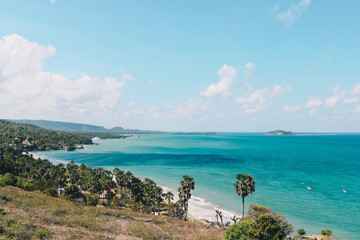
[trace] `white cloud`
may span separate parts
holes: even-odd
[[[293,112],[297,112],[303,107],[300,105],[296,105],[298,106],[291,107],[287,105],[285,105],[283,109],[284,112],[295,113]]]
[[[220,78],[219,82],[215,84],[213,83],[209,85],[206,89],[200,92],[200,95],[206,97],[214,97],[218,95],[227,96],[229,93],[229,91],[232,86],[234,82],[234,80],[237,75],[238,74],[236,70],[233,66],[228,66],[226,63],[224,66],[219,69],[218,74]]]
[[[360,95],[360,83],[356,84],[351,90],[351,94],[354,95]]]
[[[246,113],[252,113],[264,111],[268,106],[272,104],[272,99],[277,96],[279,95],[287,89],[277,85],[275,85],[272,91],[269,91],[269,89],[264,87],[263,88],[253,89],[252,85],[248,89],[248,91],[244,96],[236,98],[235,102],[241,105],[241,109]]]
[[[356,103],[360,101],[360,97],[352,97],[348,98],[345,98],[343,101],[344,104],[352,104]]]
[[[304,105],[305,108],[314,109],[312,108],[317,108],[323,105],[323,103],[318,97],[314,96],[310,96],[308,101],[307,104]]]
[[[50,0],[50,3],[54,4],[55,2],[55,0]]]
[[[286,26],[290,26],[291,25],[298,19],[302,16],[302,15],[307,9],[311,2],[311,0],[300,0],[298,4],[291,4],[287,11],[283,12],[278,12],[276,16],[277,20],[284,21],[286,24]],[[276,7],[278,8],[274,8],[276,13],[279,10],[279,6]]]
[[[333,90],[333,95],[332,97],[328,97],[325,101],[325,106],[328,108],[334,108],[338,101],[345,97],[346,91],[341,88],[340,86],[336,86]]]
[[[153,85],[153,81],[151,80],[150,79],[147,83],[147,85],[150,85],[148,86]]]
[[[278,85],[276,85],[273,89],[272,93],[276,96],[280,94],[286,90],[282,87]]]
[[[133,107],[131,106],[135,105],[135,102],[131,101],[128,102],[128,107]]]
[[[113,117],[122,94],[122,89],[125,84],[133,79],[130,74],[123,74],[122,79],[108,78],[101,79],[83,74],[79,79],[71,80],[63,75],[47,72],[43,72],[44,61],[56,52],[55,48],[51,46],[42,46],[35,42],[31,42],[14,33],[13,35],[4,36],[0,41],[0,109],[3,117],[14,118],[44,118],[62,120],[69,120],[75,117],[79,120],[89,120],[89,118],[106,118]]]
[[[205,116],[207,116],[206,111],[209,107],[209,102],[202,99],[189,99],[185,102],[180,104],[175,105],[166,103],[162,106],[154,105],[148,108],[147,117],[149,119],[166,120],[179,118],[182,119],[184,118],[189,119],[195,117],[201,120],[205,120]]]
[[[244,70],[244,78],[245,80],[249,80],[251,74],[255,69],[255,64],[251,62],[249,62],[245,64],[243,68]]]

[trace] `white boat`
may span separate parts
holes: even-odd
[[[310,192],[312,189],[312,188],[308,186],[307,187],[307,188]]]
[[[344,188],[343,191],[344,193],[348,193],[347,192]]]

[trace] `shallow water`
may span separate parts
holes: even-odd
[[[215,135],[200,136],[178,135],[147,135],[135,136],[125,139],[96,140],[100,145],[88,146],[84,149],[73,152],[60,151],[38,152],[37,155],[53,160],[68,161],[73,160],[77,163],[84,163],[92,167],[119,168],[132,171],[136,176],[153,178],[161,185],[176,190],[182,177],[187,174],[194,177],[196,184],[194,195],[198,204],[209,205],[204,199],[224,209],[236,212],[241,212],[241,198],[235,195],[234,189],[235,175],[239,173],[250,173],[256,180],[256,191],[245,200],[246,205],[254,203],[268,206],[275,210],[284,214],[294,226],[295,230],[302,227],[309,233],[319,232],[325,228],[331,228],[336,235],[342,239],[360,239],[360,135],[284,136],[266,136],[262,134],[228,133],[222,133]],[[307,189],[307,185],[312,188],[311,192]]]

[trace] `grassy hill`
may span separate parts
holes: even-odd
[[[164,216],[157,216],[129,210],[123,210],[111,208],[103,208],[87,206],[60,198],[56,198],[45,195],[38,192],[28,192],[18,188],[10,186],[0,187],[0,221],[0,239],[7,237],[17,239],[223,239],[224,230],[213,228],[209,228],[199,222],[193,222],[178,220]]]

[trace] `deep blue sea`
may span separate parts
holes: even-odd
[[[97,140],[99,145],[88,146],[84,149],[72,152],[60,151],[38,152],[37,155],[56,161],[68,161],[73,160],[77,163],[83,163],[92,167],[103,167],[109,169],[116,167],[133,172],[136,176],[150,178],[162,185],[176,190],[183,175],[190,175],[194,177],[196,183],[194,196],[207,200],[226,210],[241,213],[241,198],[236,195],[234,190],[235,174],[240,173],[250,173],[256,180],[256,191],[244,201],[246,205],[253,203],[264,205],[284,214],[293,225],[294,229],[303,228],[309,233],[316,233],[325,228],[331,228],[334,234],[341,239],[360,239],[360,135],[324,135],[302,136],[268,136],[258,133],[220,133],[216,135],[134,135],[126,139]],[[307,190],[307,186],[311,187],[312,191]]]

